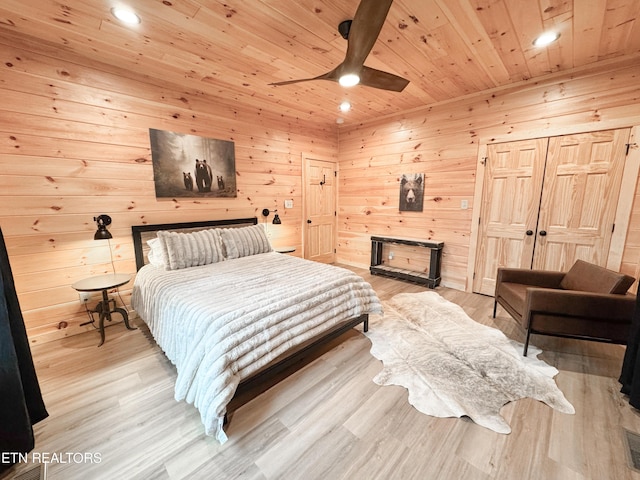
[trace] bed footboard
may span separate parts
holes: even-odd
[[[298,363],[303,362],[322,346],[337,338],[356,326],[362,323],[364,332],[368,331],[369,314],[363,314],[358,317],[348,320],[344,323],[320,336],[304,344],[293,353],[272,363],[250,377],[240,382],[236,390],[234,397],[227,407],[228,416],[235,410],[282,380],[292,373],[285,371]],[[229,419],[225,414],[225,425]]]

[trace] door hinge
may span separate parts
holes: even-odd
[[[637,143],[627,143],[626,146],[626,152],[625,156],[628,156],[629,152],[631,147],[637,147]]]
[[[615,230],[615,222],[612,226],[612,232],[611,230],[612,234]]]
[[[488,160],[488,157],[482,157],[481,161],[479,162],[483,165],[486,165]]]
[[[337,171],[334,171],[334,177],[337,177]]]

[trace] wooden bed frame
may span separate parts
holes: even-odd
[[[364,314],[349,320],[316,337],[310,339],[289,352],[278,357],[251,376],[241,382],[237,388],[233,401],[229,404],[227,409],[229,414],[255,396],[281,380],[293,372],[294,365],[298,364],[303,365],[322,347],[361,323],[363,323],[363,332],[368,332],[368,314]],[[156,231],[193,231],[211,228],[221,228],[240,227],[258,224],[257,217],[246,218],[164,224],[132,226],[132,231],[137,271],[147,263],[147,254],[149,250],[147,241],[156,237]]]

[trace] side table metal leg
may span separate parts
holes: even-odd
[[[119,313],[123,318],[126,328],[130,330],[136,330],[137,328],[130,325],[128,316],[128,312],[124,309],[116,306],[115,300],[109,300],[108,295],[108,290],[102,290],[103,301],[99,302],[94,311],[95,312],[99,313],[99,328],[101,339],[99,346],[103,345],[105,341],[105,328],[104,324],[106,320],[112,322],[111,313]],[[113,301],[113,309],[111,303]]]
[[[134,330],[138,329],[136,327],[132,327],[129,323],[128,314],[126,310],[122,308],[118,307],[115,307],[112,313],[118,313],[122,315],[126,328],[130,330]]]
[[[105,341],[105,337],[104,324],[105,319],[111,321],[109,300],[108,297],[108,291],[106,290],[102,290],[102,294],[103,300],[97,305],[96,310],[100,313],[99,324],[99,329],[101,337],[101,341],[99,347],[103,345]]]
[[[103,309],[100,313],[99,322],[99,330],[101,338],[101,343],[97,346],[101,346],[104,344],[105,340],[104,320],[107,316],[108,312]]]

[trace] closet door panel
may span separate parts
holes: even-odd
[[[531,268],[537,220],[548,139],[536,139],[498,144],[488,145],[480,220],[479,240],[473,284],[473,291],[490,295],[494,295],[496,274],[498,267]]]
[[[561,271],[567,271],[578,258],[599,265],[606,265],[624,165],[625,150],[631,129],[621,129],[550,138],[542,193],[533,268]]]

